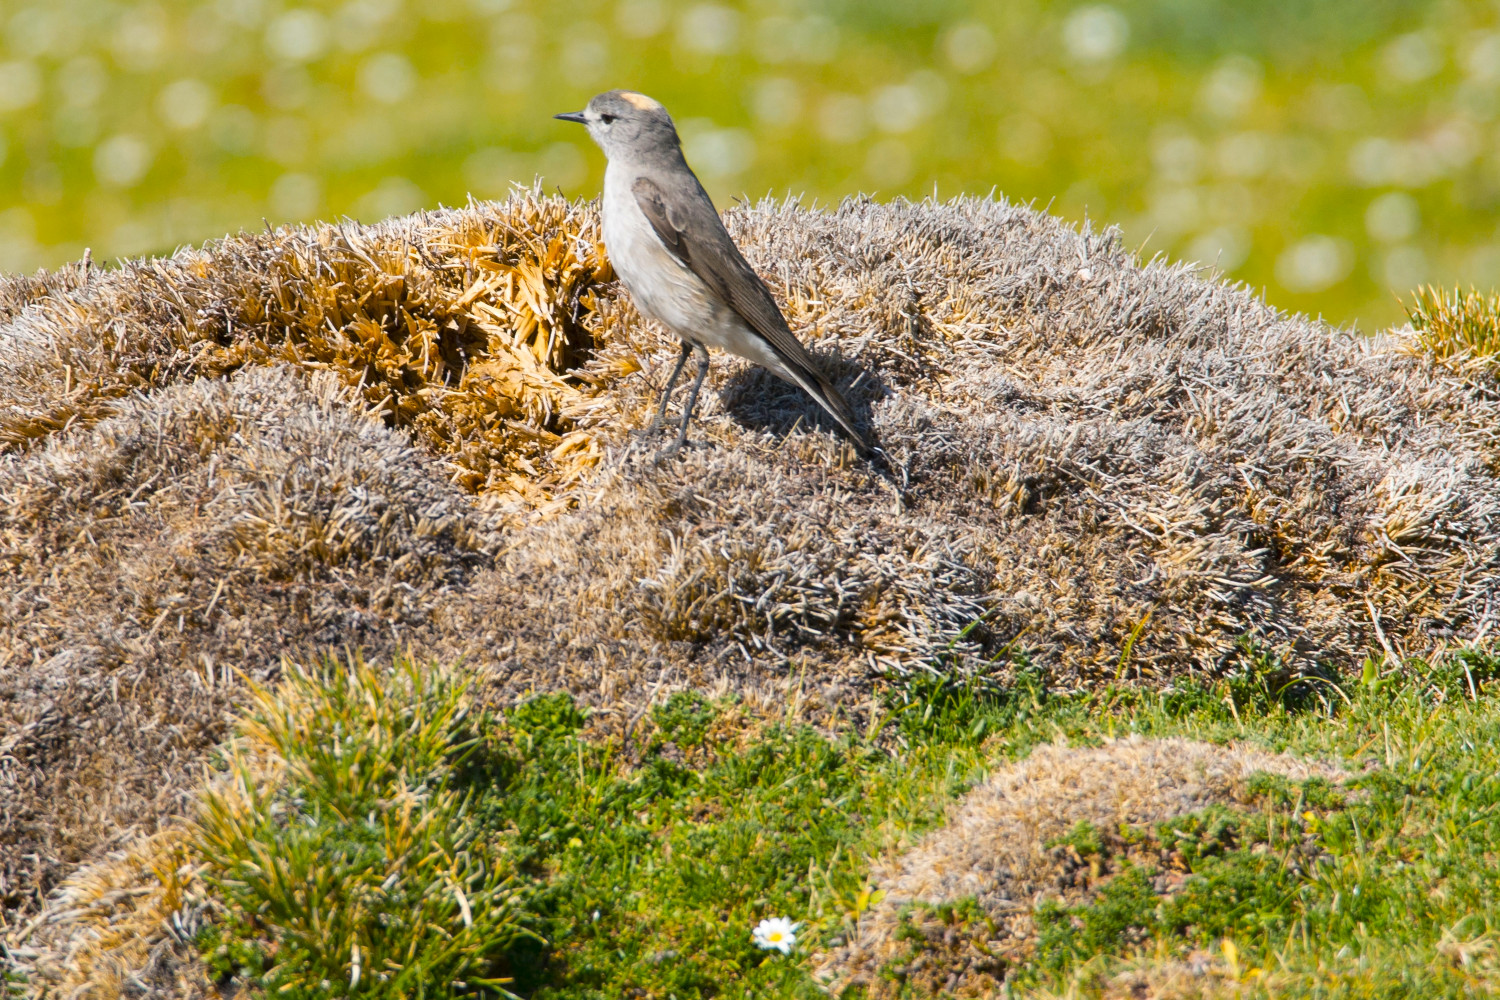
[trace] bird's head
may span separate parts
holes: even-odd
[[[558,114],[555,118],[585,125],[591,137],[609,158],[647,155],[658,152],[671,152],[679,149],[679,140],[671,117],[660,103],[642,94],[630,91],[614,90],[594,96],[583,111]]]

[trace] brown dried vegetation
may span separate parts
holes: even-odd
[[[191,938],[195,927],[183,923],[183,914],[197,914],[201,907],[202,887],[184,828],[179,824],[142,839],[100,861],[75,870],[53,893],[47,909],[14,936],[21,945],[12,951],[35,993],[87,998],[172,997],[194,1000],[220,997],[195,956]]]
[[[16,279],[7,313],[36,301],[12,326],[17,355],[4,360],[7,372],[22,388],[0,419],[0,444],[13,449],[110,412],[110,401],[199,376],[217,377],[250,365],[290,364],[307,371],[331,371],[390,426],[404,428],[448,461],[452,479],[470,491],[545,500],[547,486],[570,480],[599,457],[586,426],[599,387],[636,369],[628,353],[601,351],[579,321],[599,312],[594,289],[612,279],[594,219],[577,205],[532,197],[505,213],[446,212],[438,225],[413,221],[369,232],[353,225],[240,237],[164,260],[129,262],[121,271],[98,276],[86,263],[64,270],[56,279]],[[544,454],[549,476],[537,471]]]
[[[828,213],[773,202],[729,212],[729,225],[806,341],[885,448],[887,468],[861,463],[804,396],[757,369],[720,358],[694,427],[698,444],[673,463],[649,460],[661,442],[638,439],[675,346],[639,320],[602,257],[594,206],[528,195],[365,227],[347,224],[234,237],[170,258],[2,281],[0,285],[0,795],[0,911],[26,920],[66,869],[151,834],[182,809],[203,752],[222,739],[244,675],[268,677],[284,654],[349,643],[377,658],[402,645],[479,670],[496,698],[565,687],[625,727],[653,693],[720,683],[770,692],[803,679],[811,707],[861,704],[873,675],[948,662],[980,669],[1007,643],[1026,648],[1059,686],[1222,669],[1247,633],[1297,668],[1353,666],[1378,643],[1413,655],[1490,629],[1500,495],[1494,475],[1500,405],[1491,384],[1413,353],[1410,333],[1365,338],[1271,310],[1248,293],[1164,264],[1138,265],[1111,234],[1079,233],[1029,208],[976,198],[929,204],[849,202]]]

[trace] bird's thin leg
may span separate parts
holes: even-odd
[[[670,396],[692,350],[691,343],[683,341],[681,347],[681,353],[665,387],[662,391],[658,410],[648,430],[653,433],[659,429],[664,419]]]
[[[709,370],[710,359],[706,347],[701,344],[693,344],[698,354],[698,369],[685,408],[677,441],[663,452],[664,456],[674,454],[682,448],[686,441],[688,427],[694,411],[699,392]]]

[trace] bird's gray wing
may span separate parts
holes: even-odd
[[[638,203],[660,239],[677,258],[688,267],[771,344],[778,354],[805,364],[809,361],[804,348],[790,331],[768,288],[738,251],[706,193],[695,183],[692,190],[669,196],[660,184],[644,176],[635,181],[632,188]]]
[[[658,237],[670,251],[769,343],[788,370],[867,452],[870,446],[853,425],[853,416],[843,398],[821,372],[787,324],[769,289],[740,253],[707,195],[693,177],[692,189],[671,195],[652,179],[641,176],[631,186],[637,202]]]

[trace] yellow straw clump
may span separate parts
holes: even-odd
[[[447,461],[452,480],[472,492],[503,495],[537,508],[598,461],[601,451],[592,431],[606,385],[640,368],[632,349],[609,338],[599,315],[603,288],[613,281],[596,216],[587,206],[529,192],[501,204],[430,213],[373,227],[290,228],[220,242],[164,260],[134,262],[102,274],[85,263],[63,273],[56,283],[89,287],[89,297],[54,293],[27,318],[55,357],[36,359],[33,369],[65,370],[65,386],[41,377],[0,419],[0,450],[22,449],[62,428],[110,416],[121,396],[196,375],[220,376],[248,365],[284,364],[333,373],[391,426],[405,428]]]
[[[1409,320],[1417,335],[1417,343],[1437,360],[1465,366],[1476,364],[1485,369],[1493,369],[1496,355],[1500,355],[1500,293],[1485,294],[1471,287],[1466,293],[1455,287],[1450,291],[1427,285],[1414,290],[1412,303],[1406,309]]]

